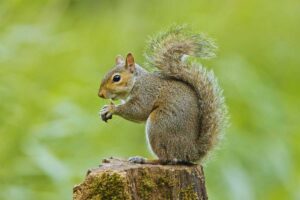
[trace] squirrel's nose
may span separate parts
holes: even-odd
[[[100,98],[104,98],[105,97],[103,92],[101,90],[98,94],[98,95]]]

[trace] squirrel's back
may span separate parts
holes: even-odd
[[[190,85],[182,81],[163,75],[164,74],[153,72],[155,73],[148,73],[141,76],[137,78],[135,85],[133,89],[132,93],[139,93],[143,94],[141,97],[146,103],[148,99],[156,98],[153,104],[154,109],[158,107],[158,106],[163,107],[170,107],[169,112],[175,114],[173,113],[181,112],[185,108],[190,107],[195,110],[199,110],[198,99],[197,94]],[[137,89],[139,91],[134,91]],[[152,98],[149,96],[154,96]],[[178,106],[175,108],[174,106]]]

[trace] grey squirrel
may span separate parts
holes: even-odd
[[[222,92],[212,71],[207,71],[201,64],[184,59],[187,56],[203,58],[210,58],[215,55],[214,51],[216,47],[213,42],[202,34],[196,34],[190,31],[184,26],[173,26],[165,32],[161,32],[155,37],[150,40],[146,53],[147,64],[158,69],[153,72],[149,72],[136,63],[132,54],[128,53],[125,60],[120,56],[116,57],[115,67],[106,74],[101,83],[98,96],[102,98],[115,100],[120,99],[125,103],[118,105],[110,104],[103,107],[99,113],[101,117],[105,122],[113,117],[111,115],[117,115],[134,122],[146,122],[146,135],[149,146],[153,152],[158,158],[158,160],[147,160],[141,157],[132,157],[128,160],[135,163],[159,163],[164,164],[191,163],[201,161],[218,141],[223,130],[226,124],[227,112]]]

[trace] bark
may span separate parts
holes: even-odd
[[[73,188],[73,200],[85,200],[89,199],[98,200],[120,200],[124,199],[133,200],[178,200],[206,200],[208,199],[205,186],[205,180],[202,166],[198,165],[162,165],[140,164],[133,164],[123,160],[110,158],[112,159],[104,159],[100,167],[96,169],[88,170],[85,180],[80,184]]]

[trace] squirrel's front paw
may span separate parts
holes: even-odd
[[[112,119],[112,116],[115,110],[115,105],[111,103],[110,105],[106,105],[100,110],[99,115],[103,121],[107,122],[110,119]]]

